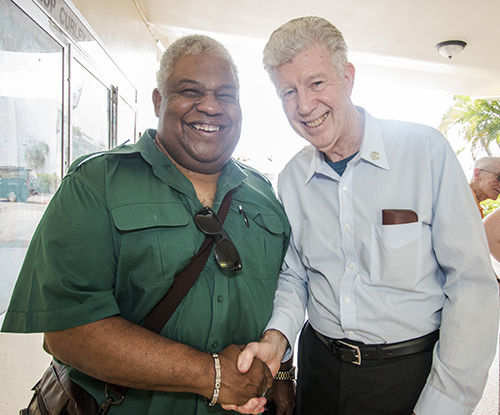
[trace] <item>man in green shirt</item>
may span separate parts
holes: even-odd
[[[44,349],[66,365],[70,378],[91,394],[100,405],[105,401],[105,382],[130,387],[123,402],[111,408],[109,414],[203,414],[226,413],[220,405],[208,406],[205,399],[222,404],[242,404],[252,397],[260,396],[272,382],[272,375],[265,364],[256,359],[248,374],[241,374],[235,366],[241,345],[258,340],[272,312],[273,294],[289,237],[289,224],[269,182],[256,171],[230,158],[239,138],[241,126],[237,70],[227,50],[217,42],[204,36],[192,35],[175,41],[164,54],[153,99],[156,114],[159,118],[158,130],[147,130],[138,143],[81,158],[73,163],[42,219],[32,240],[2,328],[4,332],[44,332]],[[199,277],[159,335],[140,326],[151,310],[170,288],[174,278],[195,255],[206,237],[193,220],[194,214],[207,205],[217,212],[226,193],[235,189],[223,228],[240,255],[241,270],[223,271],[212,253]],[[219,399],[213,392],[216,374],[212,353],[219,353],[221,381]]]

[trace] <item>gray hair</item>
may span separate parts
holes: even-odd
[[[326,46],[330,53],[332,62],[341,77],[342,76],[344,68],[348,61],[348,47],[341,32],[337,28],[324,18],[313,16],[295,18],[281,26],[272,33],[269,40],[264,49],[263,54],[263,62],[264,68],[268,73],[272,81],[276,86],[273,69],[289,61],[297,54],[312,46],[320,44]]]
[[[169,76],[171,75],[178,60],[185,55],[191,55],[208,54],[224,60],[228,61],[234,72],[238,88],[239,88],[239,81],[238,70],[228,50],[219,42],[207,36],[195,34],[182,37],[173,42],[166,50],[163,54],[160,63],[160,68],[157,74],[157,86],[160,92],[164,93]]]
[[[500,157],[494,157],[488,156],[479,159],[474,162],[473,166],[473,170],[478,169],[490,170],[495,173],[498,173],[498,171],[494,171],[500,168]]]

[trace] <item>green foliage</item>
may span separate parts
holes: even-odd
[[[84,155],[106,150],[106,147],[104,143],[98,140],[96,140],[90,137],[83,131],[81,127],[72,125],[72,130],[72,160]]]
[[[500,105],[499,101],[473,100],[468,96],[454,95],[454,103],[443,116],[438,128],[446,137],[451,127],[455,126],[459,127],[459,134],[465,141],[471,145],[471,152],[474,160],[481,151],[485,151],[490,157],[492,154],[490,147],[494,142],[500,149]]]
[[[484,215],[485,217],[494,210],[500,207],[500,195],[496,200],[492,200],[490,199],[480,202],[480,204],[484,209]]]
[[[53,173],[54,174],[42,174],[38,175],[37,182],[38,185],[36,189],[42,193],[50,194],[54,194],[60,183],[60,180],[57,174]]]
[[[27,165],[35,171],[45,166],[45,159],[49,152],[49,147],[47,143],[41,140],[37,140],[31,139],[27,144],[25,152],[25,157]]]

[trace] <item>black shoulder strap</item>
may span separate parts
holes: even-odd
[[[193,285],[204,267],[210,253],[214,241],[213,237],[207,236],[207,237],[197,253],[179,274],[175,278],[174,282],[166,294],[152,310],[142,326],[156,333],[160,333],[166,323],[177,307]],[[219,209],[218,216],[223,224],[227,215],[234,190],[230,190],[225,196]]]
[[[192,259],[176,277],[171,287],[165,295],[150,312],[143,325],[143,327],[159,334],[171,316],[195,282],[204,267],[212,248],[215,239],[208,235],[197,253]],[[234,188],[226,194],[221,204],[218,214],[219,219],[223,223],[228,213],[234,191]],[[107,386],[118,398],[122,399],[127,392],[128,388],[119,385],[107,384]]]

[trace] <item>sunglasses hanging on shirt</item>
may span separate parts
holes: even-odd
[[[233,244],[229,239],[223,228],[222,224],[218,216],[211,208],[207,206],[202,209],[195,214],[194,220],[198,228],[207,235],[214,236],[215,240],[215,247],[214,251],[216,261],[222,270],[227,271],[240,270],[242,267],[241,260],[238,252]]]

